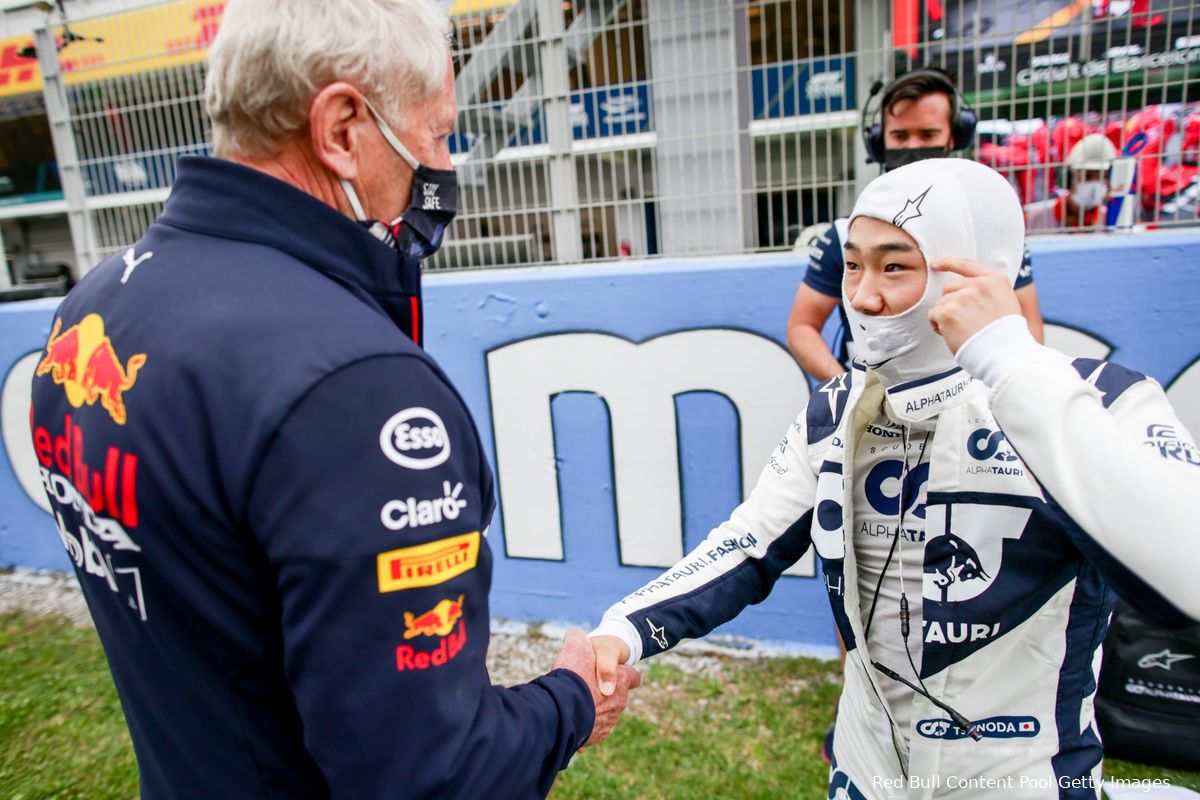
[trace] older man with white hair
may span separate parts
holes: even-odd
[[[639,676],[630,668],[600,695],[591,648],[581,631],[570,632],[553,672],[510,690],[490,685],[486,666],[492,557],[486,533],[495,504],[492,474],[469,411],[447,377],[421,348],[420,259],[435,251],[456,209],[457,190],[447,145],[457,118],[446,16],[428,0],[231,0],[210,53],[206,94],[217,158],[184,158],[164,212],[136,245],[96,267],[61,304],[33,387],[32,433],[63,543],[73,560],[107,654],[138,758],[143,797],[257,798],[541,797],[578,748],[607,737]]]

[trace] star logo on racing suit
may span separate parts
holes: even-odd
[[[829,405],[831,419],[837,419],[837,405],[838,397],[843,393],[847,391],[845,384],[849,373],[841,373],[818,390],[818,393],[825,394],[827,398]]]
[[[1107,393],[1099,389],[1098,385],[1098,381],[1104,369],[1108,366],[1107,362],[1103,362],[1086,378],[1086,382],[1096,388],[1099,393],[1102,402]]]
[[[916,197],[906,201],[904,208],[893,218],[892,224],[902,228],[906,222],[922,216],[921,209],[921,205],[930,190],[933,186],[929,186],[926,190]]]
[[[1137,663],[1139,668],[1147,669],[1153,667],[1161,668],[1166,670],[1170,670],[1172,664],[1178,661],[1191,659],[1196,656],[1189,654],[1177,654],[1171,653],[1169,649],[1164,649],[1159,652],[1145,655],[1140,658]]]
[[[663,650],[667,649],[668,645],[665,633],[665,627],[656,626],[648,617],[646,621],[649,626],[652,638]]]

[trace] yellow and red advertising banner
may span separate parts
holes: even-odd
[[[452,18],[470,14],[499,11],[505,9],[515,4],[516,0],[456,0],[449,5],[447,11],[448,15]]]
[[[188,0],[70,24],[71,32],[81,37],[98,37],[104,41],[72,41],[60,52],[60,63],[67,83],[83,83],[129,74],[184,65],[201,59],[216,32],[224,6],[223,0]],[[0,40],[0,97],[40,91],[43,83],[35,60],[18,55],[22,49],[34,43],[31,34]],[[61,28],[56,28],[56,35],[61,36]]]
[[[78,36],[100,38],[104,41],[72,41],[61,50],[60,62],[67,84],[79,84],[118,76],[181,66],[201,60],[216,33],[225,4],[223,0],[186,0],[70,24],[70,31]],[[32,34],[0,40],[0,98],[41,91],[42,82],[36,59],[23,57],[18,53],[33,44]],[[502,10],[512,5],[516,0],[455,0],[447,10],[451,17]],[[61,36],[61,27],[56,27],[56,35]]]

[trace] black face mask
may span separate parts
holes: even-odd
[[[367,106],[386,141],[413,169],[412,196],[408,207],[400,217],[390,223],[368,219],[354,189],[347,180],[340,181],[357,220],[366,230],[397,253],[399,265],[399,282],[397,290],[373,294],[390,318],[419,346],[423,345],[423,322],[421,288],[421,260],[435,253],[442,243],[446,229],[456,214],[458,194],[456,173],[452,170],[437,170],[419,163],[368,103]]]
[[[400,233],[396,238],[401,255],[418,259],[424,259],[434,254],[440,247],[447,229],[457,213],[458,188],[455,170],[438,170],[419,164],[414,169],[411,201],[403,215]]]
[[[905,165],[933,158],[942,158],[947,156],[947,151],[945,147],[925,147],[927,148],[885,149],[884,171],[887,172]]]
[[[420,163],[403,144],[370,104],[366,104],[379,130],[392,149],[406,161],[413,170],[411,201],[403,214],[385,227],[390,231],[391,243],[404,258],[425,259],[437,252],[441,245],[446,231],[457,212],[458,188],[456,172],[452,169],[436,169]],[[354,190],[347,180],[340,181],[357,219],[370,230],[374,221],[367,220],[361,204]]]

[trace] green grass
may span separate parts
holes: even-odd
[[[130,739],[96,631],[76,629],[60,618],[17,614],[0,616],[0,774],[0,793],[8,800],[84,800],[128,799],[137,796],[137,770]]]
[[[576,757],[551,794],[554,800],[610,798],[756,798],[823,797],[828,771],[819,756],[819,744],[829,725],[841,686],[836,664],[809,659],[774,659],[750,664],[727,663],[720,678],[686,675],[674,668],[650,665],[644,672],[645,693],[653,692],[653,701],[635,703],[607,742]]]
[[[841,686],[835,664],[808,659],[774,659],[747,663],[729,660],[719,676],[689,675],[671,667],[651,665],[644,672],[646,683],[609,741],[576,757],[553,789],[552,800],[595,800],[637,798],[720,800],[727,798],[824,798],[826,771],[818,756],[819,742],[827,727]],[[0,793],[7,800],[126,800],[137,796],[137,771],[126,727],[95,631],[74,629],[61,619],[22,614],[0,615]],[[1108,760],[1105,774],[1125,778],[1161,778],[1200,791],[1200,774]]]

